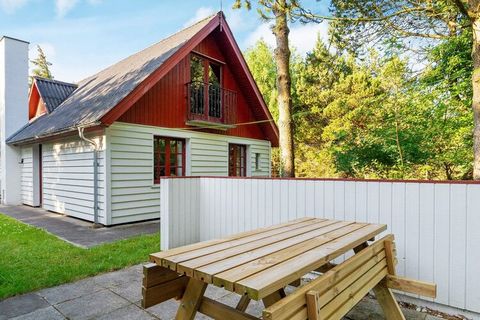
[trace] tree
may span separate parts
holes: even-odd
[[[327,19],[332,21],[332,36],[339,43],[349,46],[354,49],[366,43],[373,45],[384,43],[389,39],[397,43],[406,44],[396,40],[415,39],[416,44],[424,44],[426,48],[432,40],[437,41],[442,39],[459,37],[463,30],[468,29],[472,37],[472,51],[473,71],[471,80],[472,92],[472,102],[471,106],[474,120],[473,143],[474,158],[473,163],[473,179],[480,179],[480,27],[480,0],[425,1],[421,0],[379,0],[373,1],[351,0],[332,0],[330,5],[334,16],[322,16],[303,9],[303,15],[310,21],[322,21]]]
[[[281,159],[281,175],[287,177],[295,177],[294,136],[293,130],[292,107],[291,81],[290,68],[290,52],[288,35],[289,31],[288,21],[293,18],[293,14],[299,7],[297,0],[258,0],[258,11],[263,19],[269,21],[274,21],[272,31],[275,36],[276,42],[274,53],[277,71],[276,75],[277,91],[278,114],[279,140]],[[233,8],[240,8],[244,4],[247,9],[251,8],[251,0],[236,0]]]
[[[31,60],[31,63],[35,66],[33,70],[32,71],[33,76],[36,76],[49,79],[53,79],[53,77],[49,68],[52,64],[52,63],[48,61],[46,56],[44,52],[41,47],[38,44],[37,47],[38,57],[33,60]]]

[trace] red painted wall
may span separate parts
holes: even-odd
[[[125,113],[117,120],[123,122],[173,128],[195,128],[185,125],[187,114],[186,83],[190,82],[190,67],[189,62],[190,58],[186,57],[178,64],[163,78],[154,86]],[[247,102],[246,94],[247,90],[241,86],[232,69],[229,65],[229,58],[222,49],[222,42],[215,40],[223,37],[215,31],[197,46],[194,51],[211,57],[226,63],[223,67],[223,87],[237,92],[237,100],[236,123],[242,123],[251,122],[263,119],[256,119],[252,109]],[[215,130],[194,130],[234,136],[268,140],[268,139],[262,128],[266,124],[255,124],[251,125],[241,125],[227,131]]]

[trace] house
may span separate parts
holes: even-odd
[[[2,38],[0,69],[0,85],[18,91],[11,101],[5,100],[0,107],[5,115],[0,121],[0,126],[7,126],[7,117],[15,119],[1,137],[2,141],[1,186],[3,203],[37,206],[52,211],[107,225],[111,225],[159,218],[160,202],[159,181],[164,176],[270,176],[270,148],[278,145],[278,131],[257,87],[222,12],[219,12],[119,62],[76,84],[35,77],[26,102],[27,58],[28,43],[6,37]],[[14,72],[9,69],[14,65],[19,69]]]

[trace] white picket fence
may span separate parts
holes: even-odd
[[[471,183],[380,181],[309,179],[287,179],[188,177],[161,180],[161,248],[166,249],[205,240],[222,237],[230,234],[279,223],[306,216],[387,224],[389,233],[395,234],[399,262],[397,268],[399,274],[414,278],[438,283],[438,295],[434,302],[464,310],[480,313],[480,184]]]

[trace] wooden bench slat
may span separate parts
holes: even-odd
[[[235,283],[235,291],[242,294],[246,291],[252,299],[257,299],[262,298],[278,289],[299,278],[308,272],[317,268],[342,254],[346,251],[355,247],[373,237],[386,229],[386,225],[379,225],[369,224],[364,227],[335,240],[297,256],[293,259],[287,260],[268,269]]]
[[[171,256],[211,246],[226,241],[238,239],[269,230],[275,229],[308,221],[315,220],[315,218],[309,217],[305,217],[297,219],[284,223],[279,224],[268,227],[247,231],[233,235],[232,236],[220,239],[215,239],[192,244],[155,253],[150,254],[150,261],[157,263],[159,265],[161,265],[161,259]]]
[[[303,318],[299,317],[299,319],[306,319],[307,314],[305,297],[306,291],[315,290],[323,293],[335,283],[337,279],[343,279],[362,266],[366,261],[375,256],[381,255],[384,250],[383,240],[388,239],[393,240],[393,235],[388,235],[375,242],[370,246],[350,258],[343,263],[338,265],[310,283],[298,289],[292,294],[283,299],[279,302],[263,311],[263,319],[297,319],[294,314],[303,310],[305,317]]]
[[[213,283],[218,286],[223,286],[228,290],[233,291],[236,283],[240,280],[248,277],[273,266],[287,260],[291,259],[308,251],[318,247],[328,242],[344,236],[349,233],[359,229],[365,226],[364,224],[350,224],[321,236],[316,237],[308,241],[298,244],[289,247],[256,259],[251,260],[245,263],[229,269],[225,271],[216,273],[213,277]],[[203,268],[199,268],[197,272],[201,275],[209,273]],[[225,267],[229,267],[228,263]]]
[[[148,288],[155,286],[159,284],[173,280],[179,277],[180,275],[173,271],[163,267],[157,265],[153,263],[151,263],[143,266],[143,279],[142,283],[143,287]]]
[[[232,257],[238,262],[238,255],[246,252],[253,255],[256,249],[260,249],[267,248],[267,253],[269,245],[283,243],[296,240],[300,242],[327,232],[339,224],[338,228],[345,223],[333,220],[329,221],[327,220],[316,224],[312,224],[299,228],[243,244],[233,247],[229,247],[223,250],[186,261],[177,264],[177,272],[191,276],[193,276],[193,270],[198,268],[204,266],[217,262],[221,263],[227,259]],[[208,272],[211,274],[219,272],[212,271],[214,272]]]
[[[386,279],[386,284],[388,288],[394,289],[414,294],[418,294],[424,296],[432,298],[436,298],[436,288],[437,290],[436,284],[421,281],[402,277],[392,275],[388,275]]]
[[[174,298],[181,297],[187,285],[188,281],[188,277],[184,276],[181,276],[173,280],[165,282],[149,288],[142,287],[142,307],[146,308],[168,300]]]
[[[176,271],[177,264],[186,261],[206,255],[215,252],[221,251],[232,247],[251,242],[261,239],[270,237],[279,234],[283,234],[288,231],[298,229],[302,227],[314,224],[322,223],[325,220],[319,219],[314,219],[278,228],[265,230],[262,232],[256,233],[242,238],[225,241],[206,247],[166,257],[162,259],[162,265]]]
[[[199,308],[200,312],[214,319],[244,320],[258,320],[258,318],[246,313],[226,305],[219,302],[211,299],[207,297],[203,297],[202,302]]]

